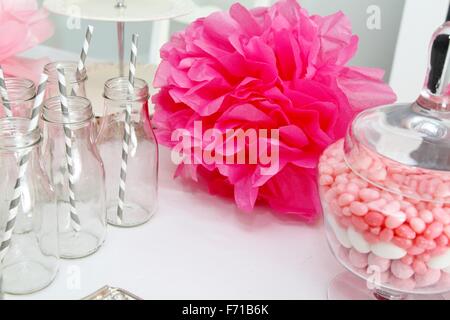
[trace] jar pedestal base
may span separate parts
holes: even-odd
[[[446,300],[442,295],[411,295],[400,293],[396,293],[379,291],[375,291],[368,288],[368,283],[349,272],[343,272],[335,277],[331,282],[328,288],[328,299],[331,300]]]

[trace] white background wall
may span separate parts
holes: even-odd
[[[384,68],[387,73],[387,79],[390,72],[405,0],[298,0],[310,13],[329,14],[341,10],[349,16],[356,34],[360,35],[360,48],[357,55],[352,62],[353,64]],[[115,25],[111,23],[86,21],[82,22],[81,30],[71,30],[66,27],[67,17],[52,15],[51,18],[57,27],[55,35],[46,44],[50,46],[76,52],[80,51],[80,43],[87,23],[93,24],[96,28],[95,36],[91,47],[90,56],[96,58],[116,61],[117,53]],[[137,31],[141,36],[141,52],[149,53],[150,36],[152,27],[150,23],[132,23],[127,25],[127,43],[132,33]],[[380,30],[371,30],[366,26],[371,14],[366,12],[371,5],[380,8]],[[199,5],[211,5],[226,9],[236,0],[192,0]],[[180,30],[186,25],[176,22],[171,22],[171,32],[175,32]],[[240,2],[249,7],[254,6],[259,0],[241,0]],[[148,62],[148,55],[141,55],[139,59],[143,62]],[[90,0],[94,1],[108,1],[114,4],[115,0]],[[269,0],[259,1],[269,3],[274,1]]]

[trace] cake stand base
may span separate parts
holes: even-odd
[[[361,279],[349,272],[343,272],[334,278],[331,282],[328,289],[328,299],[331,300],[446,300],[442,295],[417,295],[398,293],[387,292],[372,290],[368,288],[367,282]]]

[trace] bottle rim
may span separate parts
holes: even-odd
[[[12,77],[6,77],[5,80],[6,87],[8,92],[8,96],[10,103],[15,104],[27,102],[34,100],[36,94],[35,85],[33,81],[29,79],[24,78]]]
[[[62,67],[65,72],[66,81],[71,84],[75,84],[83,82],[87,80],[87,72],[85,67],[81,71],[78,71],[78,63],[73,61],[59,61],[55,62],[52,62],[45,65],[44,70],[45,73],[48,77],[48,83],[58,83],[57,74],[57,67]]]
[[[30,119],[26,118],[18,117],[0,118],[0,151],[10,151],[14,152],[23,149],[31,148],[39,144],[41,140],[41,136],[39,126],[30,131],[29,128],[30,123]]]
[[[72,124],[78,124],[86,122],[92,120],[94,116],[90,100],[86,98],[77,96],[71,96],[67,97],[69,113],[68,117],[65,117],[62,112],[60,98],[59,96],[48,99],[44,102],[42,117],[43,120],[48,123],[71,125]]]
[[[128,86],[129,82],[127,77],[114,77],[106,81],[104,87],[104,92],[103,96],[105,99],[112,100],[125,103],[128,102],[143,102],[149,100],[149,87],[146,81],[140,78],[135,78],[134,85],[134,92],[131,96],[128,92]]]

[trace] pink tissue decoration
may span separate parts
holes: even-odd
[[[310,15],[294,0],[286,0],[275,3],[272,7],[249,10],[238,3],[234,4],[228,12],[217,12],[193,22],[184,31],[174,35],[161,49],[162,61],[158,68],[153,85],[161,90],[153,98],[156,107],[153,121],[157,128],[156,133],[161,143],[172,148],[178,143],[171,139],[172,132],[181,128],[186,129],[194,137],[194,121],[202,121],[202,131],[213,127],[224,132],[228,128],[252,128],[279,129],[279,161],[277,170],[268,175],[261,175],[261,166],[257,164],[180,164],[175,175],[207,183],[211,193],[227,196],[233,196],[238,207],[245,211],[251,211],[257,201],[266,203],[277,212],[297,215],[306,221],[313,222],[321,211],[317,191],[317,164],[321,152],[334,141],[343,137],[352,118],[363,109],[394,102],[396,97],[392,90],[382,81],[383,71],[378,69],[345,66],[357,51],[358,37],[352,34],[350,22],[342,12],[327,16]]]
[[[38,8],[36,0],[0,0],[0,62],[7,76],[23,77],[37,81],[44,65],[48,62],[48,59],[41,59],[35,60],[15,56],[18,54],[33,47],[49,38],[53,33],[53,26],[47,18],[47,12]]]

